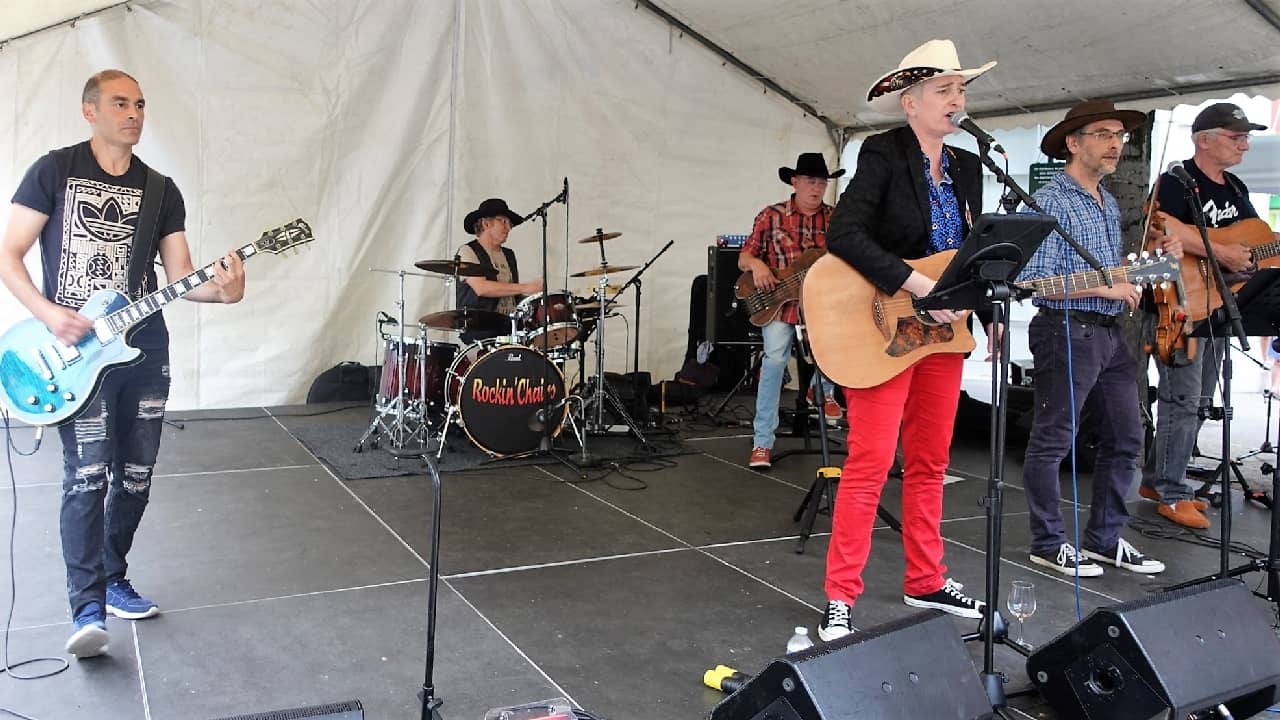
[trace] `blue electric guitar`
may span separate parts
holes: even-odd
[[[0,336],[0,383],[3,387],[3,403],[13,417],[27,424],[41,426],[60,424],[75,417],[95,394],[106,372],[111,368],[136,363],[142,353],[128,344],[126,336],[136,324],[215,277],[211,264],[130,304],[125,295],[111,289],[103,289],[94,293],[78,312],[93,321],[92,330],[74,346],[63,345],[38,319],[30,318],[19,323]],[[240,248],[235,252],[242,261],[261,252],[277,254],[313,240],[311,229],[301,218],[264,233],[257,241]]]

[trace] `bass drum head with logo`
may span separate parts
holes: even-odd
[[[547,420],[551,437],[559,434],[568,412],[563,374],[547,357],[533,349],[517,345],[505,345],[492,348],[469,364],[462,376],[457,398],[458,412],[464,431],[478,447],[493,455],[504,456],[537,450],[544,434],[538,416],[545,402],[550,408]]]

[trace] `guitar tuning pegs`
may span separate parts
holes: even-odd
[[[1141,259],[1146,260],[1150,258],[1150,254],[1149,252],[1144,250],[1141,254]]]
[[[1137,254],[1135,253],[1129,253],[1127,257],[1127,259],[1131,262],[1136,262],[1138,258]]]
[[[1154,253],[1157,258],[1163,257],[1164,253],[1163,248],[1158,247],[1154,249]]]

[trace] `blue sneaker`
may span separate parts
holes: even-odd
[[[153,617],[159,613],[159,609],[156,603],[139,595],[128,580],[124,579],[112,582],[107,585],[106,591],[107,611],[118,618],[135,620]]]
[[[65,645],[65,651],[79,659],[98,656],[106,652],[109,638],[105,622],[105,614],[100,603],[91,601],[81,608],[74,619],[75,631]]]

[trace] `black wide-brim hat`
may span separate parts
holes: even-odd
[[[504,200],[500,198],[489,198],[480,203],[478,208],[468,213],[464,218],[464,231],[468,234],[475,234],[478,221],[485,218],[504,216],[510,220],[512,227],[517,226],[523,222],[523,217],[512,211]]]
[[[838,169],[833,173],[829,173],[824,156],[820,153],[803,153],[798,156],[795,168],[781,167],[777,170],[779,177],[784,184],[790,185],[792,179],[796,175],[834,179],[846,174],[844,169]]]
[[[1067,136],[1091,123],[1104,120],[1118,120],[1124,125],[1124,131],[1129,132],[1142,125],[1146,119],[1145,113],[1134,110],[1118,110],[1110,100],[1089,100],[1077,104],[1070,109],[1063,120],[1051,128],[1042,139],[1040,147],[1042,152],[1049,157],[1060,160],[1070,159],[1066,143]]]

